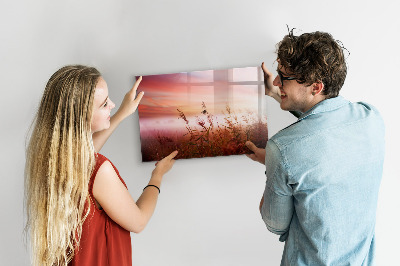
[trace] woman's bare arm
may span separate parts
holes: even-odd
[[[139,233],[145,228],[153,213],[158,199],[159,192],[157,188],[151,186],[145,189],[137,201],[137,202],[134,201],[127,189],[120,180],[112,165],[108,160],[100,166],[95,179],[93,187],[93,194],[95,199],[111,219],[127,230],[132,232]],[[163,177],[172,167],[175,161],[173,158],[177,155],[178,151],[175,151],[157,163],[150,180],[148,184],[160,187]]]

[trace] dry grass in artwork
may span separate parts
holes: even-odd
[[[233,155],[251,153],[245,145],[245,141],[249,140],[259,147],[265,147],[268,137],[268,132],[266,119],[260,119],[257,114],[249,112],[242,114],[238,117],[227,104],[224,114],[223,121],[219,121],[214,115],[208,112],[205,104],[203,101],[201,115],[196,117],[196,124],[191,124],[182,111],[177,108],[177,118],[182,120],[182,129],[177,131],[155,131],[151,134],[141,139],[142,145],[142,156],[143,161],[157,161],[163,158],[175,150],[179,151],[178,155],[175,159]]]

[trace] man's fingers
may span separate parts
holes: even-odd
[[[254,161],[256,161],[256,159],[255,154],[245,154],[247,157]]]
[[[263,62],[261,66],[263,71],[265,75],[270,76],[272,75],[270,71],[266,68],[264,62]]]
[[[246,145],[250,150],[254,152],[258,149],[255,145],[255,144],[250,141],[246,141],[245,145],[246,143]]]

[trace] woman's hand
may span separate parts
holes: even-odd
[[[136,92],[139,85],[142,79],[142,76],[140,76],[135,83],[130,91],[127,92],[116,114],[120,115],[123,119],[124,119],[135,112],[144,94],[143,90],[142,92],[140,92],[136,97]]]
[[[276,100],[280,103],[281,101],[281,95],[279,87],[273,85],[274,77],[272,73],[266,68],[264,62],[261,65],[264,75],[265,93],[267,95],[274,98]]]
[[[152,175],[155,176],[162,176],[168,172],[172,167],[175,162],[175,160],[173,159],[178,153],[178,151],[177,151],[172,152],[172,153],[156,163],[156,167],[153,171]]]

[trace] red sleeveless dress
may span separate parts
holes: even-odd
[[[104,156],[97,153],[96,156],[96,164],[89,182],[90,208],[90,212],[83,225],[82,230],[82,234],[79,249],[75,251],[75,255],[69,265],[74,266],[94,266],[110,266],[117,265],[119,266],[132,265],[132,253],[130,232],[126,230],[113,221],[104,211],[96,206],[93,194],[93,186],[96,175],[100,167],[105,161],[110,161]],[[115,166],[110,162],[114,168],[122,183],[126,186],[126,185]]]

